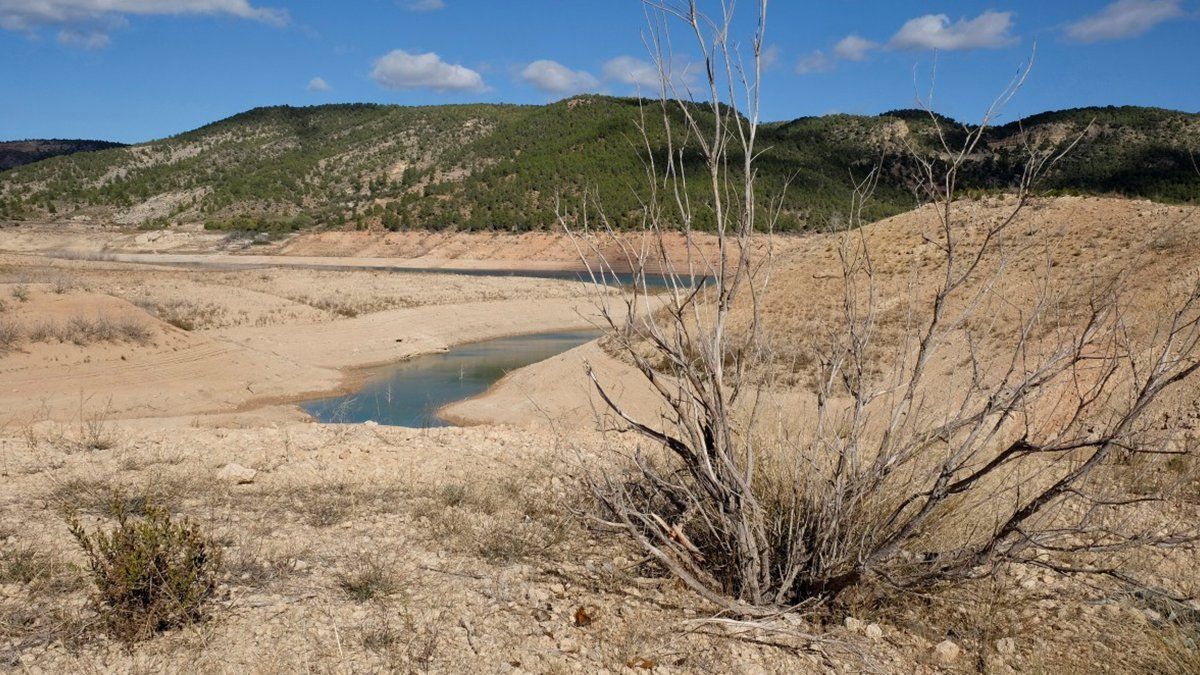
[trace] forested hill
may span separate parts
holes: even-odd
[[[595,188],[606,210],[622,225],[635,224],[646,179],[639,155],[645,152],[637,131],[638,100],[582,95],[545,106],[477,105],[410,107],[361,104],[258,108],[174,137],[133,146],[55,157],[0,173],[0,221],[88,216],[97,221],[149,227],[203,223],[210,228],[260,230],[310,227],[469,228],[526,229],[552,226],[557,198],[565,205],[579,204],[584,189]],[[1045,113],[992,129],[964,172],[968,189],[1004,189],[1018,177],[1026,147],[1047,148],[1089,129],[1084,140],[1050,177],[1045,187],[1061,191],[1128,195],[1168,201],[1200,201],[1200,183],[1191,156],[1200,149],[1200,115],[1151,108],[1109,107]],[[772,195],[790,178],[781,226],[784,230],[820,226],[849,203],[851,177],[882,163],[885,174],[867,216],[882,217],[913,207],[903,149],[907,144],[933,153],[932,124],[925,112],[899,110],[876,116],[829,115],[763,125],[759,188]],[[663,139],[656,133],[650,141],[659,155]]]
[[[0,172],[5,170],[51,157],[101,149],[123,147],[123,144],[105,141],[56,139],[29,139],[13,141],[0,141]]]

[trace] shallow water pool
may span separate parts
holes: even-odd
[[[480,394],[510,371],[541,361],[597,338],[600,331],[589,330],[521,335],[462,345],[443,353],[424,355],[381,369],[357,391],[351,394],[314,400],[301,404],[302,408],[319,421],[326,423],[357,423],[373,421],[379,424],[420,428],[450,425],[437,417],[437,411],[445,405]]]

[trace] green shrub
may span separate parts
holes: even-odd
[[[125,509],[116,509],[118,526],[110,533],[99,531],[90,534],[75,518],[70,521],[70,530],[86,555],[91,578],[96,587],[95,607],[108,631],[119,640],[132,641],[148,638],[161,631],[203,620],[207,615],[207,605],[215,592],[222,556],[218,545],[200,532],[199,527],[189,521],[174,522],[166,510],[155,505],[147,505],[143,519],[131,519]],[[114,493],[113,500],[125,501],[119,493]]]

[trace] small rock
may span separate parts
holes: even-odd
[[[305,561],[301,560],[296,560],[292,566],[295,571],[303,571],[307,569],[309,565]]]
[[[950,640],[944,640],[936,645],[933,651],[936,658],[942,663],[950,663],[958,659],[961,653],[961,649],[957,644]]]
[[[997,653],[1004,655],[1011,655],[1015,653],[1016,649],[1015,639],[1009,637],[1003,638],[996,641],[995,646]]]
[[[862,632],[865,626],[863,621],[849,616],[844,619],[844,624],[847,629],[853,632],[858,633]]]
[[[558,645],[559,650],[565,653],[575,653],[579,651],[579,646],[577,641],[572,638],[566,637],[559,640]]]
[[[217,474],[218,479],[238,484],[248,484],[254,481],[258,472],[254,470],[236,463],[229,463],[220,469]]]
[[[865,632],[867,636],[872,639],[878,639],[882,637],[883,632],[881,627],[876,623],[872,623],[866,626]]]

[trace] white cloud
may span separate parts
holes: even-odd
[[[442,91],[481,91],[486,88],[481,75],[475,71],[460,65],[446,63],[436,53],[413,54],[398,49],[392,51],[376,60],[371,76],[378,84],[389,89],[408,89],[421,88]]]
[[[620,56],[603,63],[602,70],[605,79],[637,87],[651,89],[658,89],[661,81],[660,73],[655,65],[647,61],[628,56]]]
[[[777,45],[774,44],[766,46],[762,51],[761,58],[761,64],[764,69],[771,69],[778,65],[781,58],[781,50]]]
[[[660,90],[662,78],[656,65],[648,61],[624,55],[609,60],[602,65],[602,76],[605,81],[628,85],[644,93],[656,92]],[[696,83],[696,70],[685,59],[677,58],[670,63],[668,75],[672,86],[681,93]]]
[[[575,71],[553,60],[538,60],[527,65],[520,73],[521,79],[543,91],[554,94],[570,94],[588,91],[593,91],[599,87],[599,80],[591,74],[585,71]]]
[[[311,92],[329,92],[332,88],[323,78],[318,76],[311,79],[306,88]]]
[[[835,62],[827,56],[822,50],[817,50],[800,58],[795,67],[797,73],[803,75],[829,72],[833,70],[835,66]]]
[[[909,20],[890,40],[889,45],[894,48],[951,50],[964,50],[1001,47],[1011,44],[1016,38],[1010,33],[1013,26],[1013,12],[1003,12],[987,11],[970,20],[962,19],[952,24],[946,14],[926,15]]]
[[[878,43],[872,41],[856,35],[848,35],[838,42],[833,48],[833,52],[837,57],[845,60],[858,61],[862,61],[866,59],[871,51],[879,47]]]
[[[1180,0],[1117,0],[1098,13],[1087,17],[1067,26],[1066,31],[1067,36],[1074,41],[1087,43],[1136,37],[1149,31],[1162,22],[1183,16]]]
[[[446,7],[444,0],[409,0],[403,3],[403,7],[409,11],[418,12],[428,12],[440,10]]]
[[[61,29],[57,35],[57,40],[60,44],[80,47],[86,49],[101,49],[107,46],[110,42],[110,38],[106,33],[97,31],[81,31],[66,29]]]
[[[58,39],[60,43],[94,48],[105,46],[109,42],[108,32],[128,24],[128,16],[202,15],[213,16],[221,15],[279,25],[288,23],[288,15],[286,10],[254,6],[247,0],[0,0],[0,29],[33,33],[44,27],[55,27],[59,29]]]

